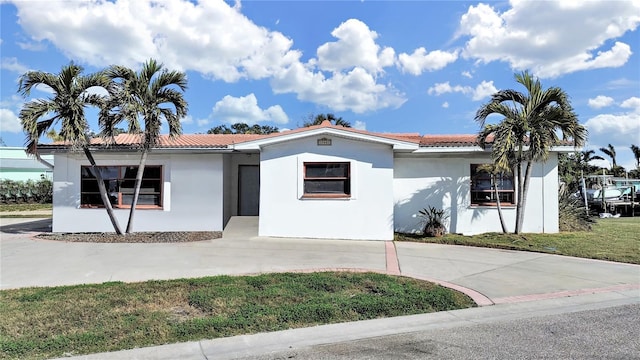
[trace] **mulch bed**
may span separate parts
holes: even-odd
[[[191,242],[211,240],[221,238],[223,232],[215,231],[202,231],[200,232],[139,232],[123,235],[118,235],[114,233],[45,233],[37,235],[36,238],[50,240],[70,242],[112,243],[168,243]]]

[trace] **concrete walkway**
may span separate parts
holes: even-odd
[[[480,305],[506,305],[542,303],[578,297],[585,299],[592,297],[640,302],[640,266],[546,254],[445,245],[396,242],[268,238],[257,237],[257,218],[234,217],[224,232],[223,238],[202,242],[167,244],[111,244],[69,243],[35,239],[33,235],[46,230],[51,220],[21,219],[0,219],[0,289],[6,289],[33,286],[47,286],[116,281],[132,282],[154,279],[170,279],[225,274],[237,275],[270,272],[335,270],[370,271],[408,276],[440,283],[467,293]]]

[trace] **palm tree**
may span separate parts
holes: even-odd
[[[50,88],[53,94],[49,99],[35,99],[25,103],[20,112],[19,117],[26,136],[26,152],[39,158],[38,143],[41,136],[49,133],[68,143],[74,148],[82,149],[91,165],[91,170],[96,178],[103,203],[116,233],[122,234],[121,230],[113,211],[101,173],[89,148],[90,142],[90,128],[85,116],[85,106],[102,106],[106,97],[86,91],[93,87],[110,88],[110,80],[100,72],[88,75],[82,75],[83,68],[77,64],[71,63],[62,67],[60,73],[56,74],[39,71],[29,71],[20,77],[18,91],[25,98],[29,96],[33,88],[39,85],[44,85]],[[60,123],[59,132],[52,128]]]
[[[584,172],[584,174],[590,174],[597,171],[598,167],[590,164],[591,161],[596,160],[604,160],[604,158],[600,156],[595,154],[595,150],[584,150],[580,152],[576,152],[575,160],[578,166],[578,169]]]
[[[321,125],[325,121],[331,122],[331,124],[336,126],[351,127],[351,124],[347,121],[342,119],[342,117],[335,117],[335,115],[331,113],[326,114],[319,114],[315,116],[309,114],[308,120],[303,123],[303,127],[307,127],[317,125]]]
[[[512,160],[517,174],[516,233],[521,233],[526,199],[533,163],[546,161],[549,156],[550,148],[570,139],[576,147],[584,143],[588,131],[580,124],[565,92],[557,87],[543,89],[539,80],[526,72],[515,75],[515,80],[527,90],[526,94],[511,89],[499,91],[492,95],[492,99],[477,111],[475,119],[481,126],[478,139],[481,147],[485,148],[491,141],[491,155],[494,164],[500,168],[509,168]],[[503,116],[498,124],[486,124],[487,116],[497,114]],[[525,173],[521,167],[526,163]]]
[[[617,166],[616,157],[616,152],[614,147],[612,144],[608,144],[607,148],[603,147],[599,149],[599,150],[606,155],[611,158],[612,162],[612,169],[613,169]]]
[[[105,136],[112,139],[116,130],[115,126],[124,121],[128,122],[128,131],[141,134],[142,140],[140,145],[142,152],[137,172],[133,197],[127,226],[126,233],[132,232],[134,217],[147,158],[149,151],[158,144],[163,119],[168,123],[170,139],[182,134],[180,119],[187,115],[187,104],[182,94],[187,89],[187,78],[184,72],[165,70],[162,65],[150,58],[138,73],[126,67],[115,65],[108,68],[106,72],[107,76],[117,84],[110,101],[101,113],[101,123]],[[144,129],[140,127],[139,118],[143,119]]]
[[[636,145],[631,145],[630,147],[636,161],[636,167],[639,168],[640,168],[640,147]]]

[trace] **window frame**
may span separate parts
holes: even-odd
[[[353,191],[352,186],[352,167],[350,162],[346,161],[303,161],[302,192],[302,199],[348,199],[352,198]],[[310,165],[341,165],[346,166],[346,176],[307,176],[307,170]],[[328,192],[307,192],[307,181],[342,181],[343,183],[344,192],[326,193]]]
[[[486,164],[470,164],[470,185],[469,189],[470,203],[471,206],[497,207],[497,202],[495,198],[495,191],[493,187],[493,177],[489,173],[482,171],[477,171],[477,168]],[[515,177],[511,174],[503,173],[497,175],[498,187],[498,195],[500,198],[500,206],[511,207],[516,206],[515,187]],[[489,184],[488,188],[485,186],[478,188],[478,181],[488,182]],[[488,200],[484,201],[479,200],[479,194],[484,194],[485,198],[488,194]],[[510,182],[511,188],[505,188],[505,182]]]
[[[123,203],[123,196],[132,196],[135,190],[135,176],[137,173],[138,165],[102,165],[97,168],[117,168],[117,178],[102,178],[109,192],[110,181],[116,181],[118,191],[114,192],[117,201],[112,201],[112,207],[115,209],[130,209],[132,205]],[[140,196],[145,195],[152,195],[157,196],[159,205],[145,204],[137,204],[135,209],[152,210],[162,210],[164,202],[164,166],[160,165],[145,165],[145,174],[148,169],[158,169],[158,177],[143,177],[142,181],[149,181],[156,182],[158,191],[146,192],[142,192],[143,186],[141,189]],[[83,195],[100,195],[99,191],[83,191],[83,185],[85,181],[97,182],[95,177],[83,177],[84,169],[91,171],[92,166],[88,165],[82,165],[80,173],[80,208],[86,208],[90,209],[97,208],[105,208],[101,199],[99,204],[95,203],[89,204],[83,202]],[[134,187],[129,191],[122,191],[122,183],[126,181],[133,181]],[[134,177],[125,177],[127,168],[133,168]]]

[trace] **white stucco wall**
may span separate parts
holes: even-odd
[[[394,163],[394,229],[399,232],[414,233],[422,230],[422,220],[418,215],[418,211],[429,206],[446,209],[449,215],[448,224],[448,231],[452,233],[475,234],[487,232],[502,232],[496,207],[484,206],[471,206],[470,201],[470,165],[489,162],[489,158],[472,154],[460,155],[462,156],[402,155],[396,157]],[[534,165],[528,192],[523,228],[523,232],[546,233],[558,233],[558,189],[557,154],[553,153],[548,161],[543,164],[539,163]],[[515,206],[503,207],[503,214],[508,230],[513,231],[515,227]]]
[[[134,231],[221,231],[223,226],[223,159],[221,154],[174,154],[152,153],[148,156],[147,165],[163,165],[163,209],[136,209],[134,221]],[[89,164],[83,154],[59,154],[55,156],[53,210],[53,232],[112,232],[113,228],[105,209],[94,209],[80,208],[80,167]],[[118,153],[116,154],[95,154],[96,162],[98,166],[119,165],[138,165],[139,153]],[[121,227],[125,229],[130,209],[114,209]]]
[[[393,154],[391,146],[360,141],[331,136],[332,146],[318,146],[314,136],[263,147],[261,155],[261,182],[259,232],[259,236],[379,240],[393,240],[393,234]],[[351,170],[351,199],[302,199],[303,166],[305,162],[326,162],[349,162]]]

